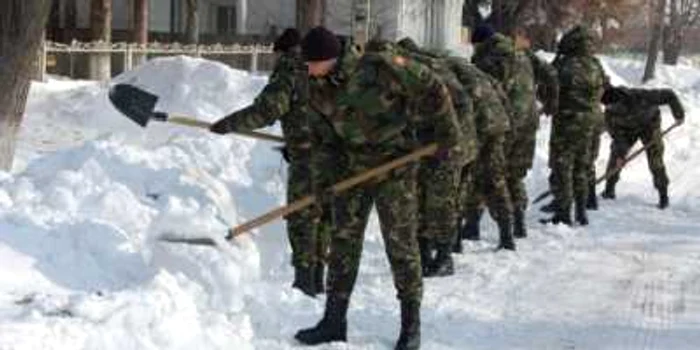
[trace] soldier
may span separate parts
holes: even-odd
[[[425,122],[424,116],[430,116],[433,124],[434,139],[440,146],[435,155],[436,159],[445,160],[452,156],[459,156],[461,133],[447,89],[429,69],[408,58],[385,51],[366,53],[355,65],[352,58],[332,34],[321,26],[308,32],[302,43],[310,74],[314,77],[310,92],[310,104],[332,128],[333,134],[325,136],[322,140],[332,144],[342,153],[342,161],[335,164],[336,175],[343,177],[366,170],[409,152],[422,144],[416,136],[416,125]],[[376,204],[383,236],[401,306],[401,333],[394,349],[418,349],[420,345],[420,304],[422,297],[422,281],[420,257],[416,236],[417,193],[416,184],[417,164],[400,168],[370,184],[349,191],[335,198],[334,213],[336,225],[332,233],[327,288],[328,294],[324,316],[316,326],[299,331],[294,337],[302,343],[312,345],[334,341],[346,341],[346,318],[349,301],[357,275],[364,233],[372,206]],[[329,198],[322,190],[318,195],[322,198]],[[314,169],[314,174],[318,174],[320,169]]]
[[[472,61],[477,68],[491,76],[491,84],[501,96],[502,104],[509,104],[506,110],[507,128],[497,130],[504,133],[493,136],[480,135],[480,150],[474,177],[474,189],[467,200],[467,223],[464,227],[465,239],[479,239],[479,223],[483,211],[480,207],[484,196],[489,199],[489,211],[499,226],[500,248],[515,250],[515,244],[512,231],[512,203],[508,185],[506,161],[506,139],[513,131],[514,122],[510,105],[500,82],[508,80],[512,75],[515,57],[512,41],[500,34],[496,34],[489,26],[479,26],[474,32],[472,39],[475,49]]]
[[[668,189],[669,181],[663,161],[663,153],[664,147],[660,128],[661,120],[659,105],[669,105],[677,125],[683,124],[685,117],[684,110],[676,94],[670,89],[641,89],[611,86],[607,88],[602,101],[606,104],[605,117],[605,123],[608,131],[612,138],[610,157],[607,167],[608,177],[605,189],[601,196],[607,199],[615,199],[615,186],[619,179],[619,171],[614,173],[610,174],[619,163],[623,161],[634,143],[639,140],[647,147],[646,152],[648,163],[653,179],[653,183],[659,194],[659,200],[658,207],[663,210],[669,206]]]
[[[457,225],[459,205],[459,186],[463,170],[476,159],[477,149],[473,102],[471,98],[447,63],[447,57],[437,53],[420,49],[412,39],[404,38],[397,43],[402,53],[429,67],[442,78],[450,92],[465,141],[470,147],[463,154],[465,158],[439,162],[434,159],[424,160],[419,170],[418,183],[420,196],[418,237],[424,277],[454,275],[452,253],[453,247],[458,237]],[[424,129],[426,135],[418,135],[427,139],[431,139],[430,127]],[[432,256],[432,246],[436,247],[435,259]]]
[[[550,158],[549,163],[551,170],[549,181],[554,197],[554,216],[548,220],[543,220],[544,223],[563,223],[571,226],[571,211],[572,203],[575,198],[575,219],[581,225],[588,225],[586,205],[588,199],[591,139],[594,126],[603,118],[600,104],[607,78],[599,62],[593,55],[593,34],[584,26],[577,26],[565,34],[559,43],[557,56],[553,64],[558,73],[560,90],[558,111],[553,118],[550,145]]]
[[[256,129],[271,125],[280,119],[286,145],[283,152],[289,163],[288,174],[287,201],[292,202],[313,192],[310,170],[311,145],[309,125],[311,112],[307,106],[308,94],[308,78],[305,65],[300,52],[300,33],[295,29],[289,28],[274,42],[273,51],[279,55],[277,63],[268,83],[263,90],[256,98],[253,104],[218,121],[211,126],[211,131],[219,134]],[[330,221],[327,215],[323,218],[318,210],[305,209],[287,217],[288,236],[292,250],[292,264],[296,270],[292,286],[311,296],[324,292],[323,280],[325,259]]]

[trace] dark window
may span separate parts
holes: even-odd
[[[217,6],[216,19],[217,34],[231,34],[235,33],[236,29],[236,8],[232,6]]]

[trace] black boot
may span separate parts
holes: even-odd
[[[314,283],[316,290],[317,294],[323,294],[325,291],[325,285],[324,281],[325,273],[325,264],[322,262],[318,262],[316,266],[314,273]]]
[[[516,250],[515,242],[512,233],[512,229],[510,220],[506,220],[498,223],[499,229],[499,236],[500,242],[497,248],[499,250],[504,249],[514,251]]]
[[[314,327],[301,330],[295,334],[295,339],[306,345],[316,345],[336,341],[347,342],[347,323],[346,318],[349,300],[340,298],[333,296],[329,296],[326,303],[326,308],[322,320]]]
[[[597,195],[595,191],[595,184],[591,184],[589,187],[589,191],[587,200],[586,205],[586,209],[591,210],[598,210],[598,206]]]
[[[514,221],[513,222],[514,226],[513,227],[513,236],[516,238],[523,238],[527,237],[527,232],[525,223],[524,210],[519,208],[514,210],[513,217]]]
[[[572,227],[572,222],[571,218],[570,207],[566,207],[562,208],[557,205],[554,216],[549,219],[544,219],[540,220],[541,223],[546,224],[564,224]]]
[[[455,253],[459,254],[463,253],[463,243],[461,238],[458,233],[457,237],[453,245],[453,250],[452,248],[453,253]]]
[[[480,220],[483,210],[477,210],[469,213],[468,215],[466,224],[463,227],[460,233],[460,238],[475,241],[480,240]]]
[[[587,213],[586,204],[587,200],[583,198],[578,198],[576,199],[575,208],[575,216],[576,222],[583,226],[585,226],[589,224],[588,218],[587,217]]]
[[[661,209],[666,209],[669,205],[669,199],[668,195],[667,188],[662,188],[658,190],[659,194],[659,199],[658,208]]]
[[[449,243],[445,245],[441,244],[437,248],[437,252],[436,257],[424,277],[440,277],[452,275],[454,274],[454,265],[451,253],[452,248]]]
[[[400,335],[395,347],[395,350],[418,350],[420,347],[420,302],[416,301],[401,301],[401,330]]]
[[[423,275],[426,276],[429,272],[431,266],[433,262],[432,254],[433,252],[433,244],[429,238],[419,237],[418,240],[421,262],[421,266]]]
[[[601,193],[601,197],[605,199],[614,199],[616,198],[615,187],[612,183],[608,182],[607,181],[605,190]]]
[[[312,264],[312,267],[295,267],[295,273],[294,280],[292,284],[292,287],[297,289],[307,295],[311,297],[315,297],[318,291],[317,290],[315,280],[315,269]]]

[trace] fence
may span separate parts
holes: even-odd
[[[274,64],[274,59],[271,46],[259,44],[253,45],[223,45],[219,44],[207,45],[184,45],[177,43],[159,43],[155,42],[146,44],[123,43],[87,42],[74,41],[70,44],[66,44],[47,41],[44,46],[42,57],[44,69],[42,73],[42,80],[47,73],[66,76],[73,78],[91,79],[89,67],[91,57],[99,55],[111,55],[111,75],[114,76],[131,69],[145,60],[157,57],[184,55],[206,58],[224,63],[233,68],[254,72],[271,70]]]

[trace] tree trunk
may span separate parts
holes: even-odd
[[[66,43],[70,43],[75,37],[75,32],[77,24],[77,9],[76,0],[65,0],[65,17],[64,34],[63,41]]]
[[[146,45],[148,42],[148,30],[149,8],[149,0],[134,0],[134,24],[133,41],[141,45]],[[147,55],[139,53],[133,55],[133,61],[135,65],[139,65],[145,62]]]
[[[40,46],[51,4],[50,0],[2,0],[0,4],[0,91],[4,92],[0,94],[0,169],[7,171],[11,170],[15,149],[17,136],[24,111],[31,81],[30,79],[34,65],[34,60],[29,58],[34,57]]]
[[[654,11],[655,15],[651,30],[650,40],[648,48],[646,67],[641,81],[644,83],[654,78],[655,76],[656,65],[662,37],[663,33],[663,25],[665,16],[666,0],[657,0],[657,6]]]
[[[303,34],[313,27],[324,24],[323,23],[325,8],[325,0],[297,0],[297,27],[301,32]]]
[[[47,35],[46,36],[48,40],[55,41],[60,41],[60,0],[51,0],[51,8],[46,28]]]
[[[670,14],[670,20],[663,33],[663,64],[676,65],[678,61],[682,47],[683,39],[683,32],[682,15],[679,11],[677,0],[669,0]]]
[[[113,0],[91,0],[91,36],[93,41],[101,41],[108,45],[111,43],[112,2]],[[98,80],[107,80],[111,78],[111,55],[108,53],[91,54],[90,67],[90,78]]]
[[[187,5],[186,28],[186,42],[190,44],[197,44],[199,41],[199,29],[198,6],[198,0],[187,0]]]

